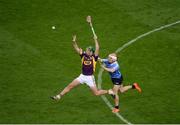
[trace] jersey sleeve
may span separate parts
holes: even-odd
[[[103,64],[104,63],[107,63],[108,61],[108,59],[102,59]]]
[[[93,55],[95,60],[96,61],[97,61],[99,56],[97,56]]]
[[[115,63],[112,68],[115,70],[118,70],[119,68],[119,67],[118,63]]]

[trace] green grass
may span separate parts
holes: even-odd
[[[80,58],[74,51],[71,44],[71,37],[73,33],[77,34],[79,45],[84,48],[89,45],[93,45],[92,33],[85,20],[86,15],[92,15],[95,29],[99,39],[101,48],[100,53],[100,57],[105,57],[128,41],[139,35],[158,27],[167,24],[180,20],[180,0],[125,0],[93,0],[89,1],[81,0],[77,1],[71,0],[0,0],[0,101],[0,123],[87,123],[124,123],[113,114],[100,97],[93,96],[87,86],[83,85],[73,90],[63,98],[61,102],[52,102],[48,97],[55,94],[61,90],[76,77],[81,73]],[[180,123],[180,91],[180,80],[179,76],[180,72],[180,24],[173,26],[145,37],[139,40],[118,54],[125,85],[134,82],[139,82],[144,92],[140,94],[132,90],[119,96],[120,98],[121,115],[133,123]],[[103,88],[113,87],[107,73],[103,73]],[[99,69],[99,65],[97,65],[96,80]],[[56,30],[50,29],[54,25],[56,26]],[[112,102],[111,98],[107,96]]]

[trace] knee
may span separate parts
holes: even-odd
[[[97,91],[95,92],[94,93],[95,96],[99,96],[101,94]]]
[[[120,92],[123,93],[125,92],[124,89],[121,89]]]

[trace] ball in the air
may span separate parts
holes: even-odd
[[[53,31],[55,29],[57,28],[54,26],[52,26]]]

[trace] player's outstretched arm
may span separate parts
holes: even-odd
[[[100,66],[105,70],[109,72],[113,72],[111,73],[115,72],[115,69],[113,68],[107,68],[103,65]]]
[[[74,49],[75,49],[77,53],[81,55],[82,53],[82,49],[78,47],[76,39],[76,35],[73,35],[73,39],[72,40]]]
[[[95,45],[95,56],[98,56],[99,54],[99,45],[96,34],[94,37]]]
[[[95,33],[92,22],[91,16],[87,16],[86,20],[89,24],[93,33],[95,44],[96,49],[95,52],[95,56],[98,56],[99,54],[99,46],[96,33]]]

